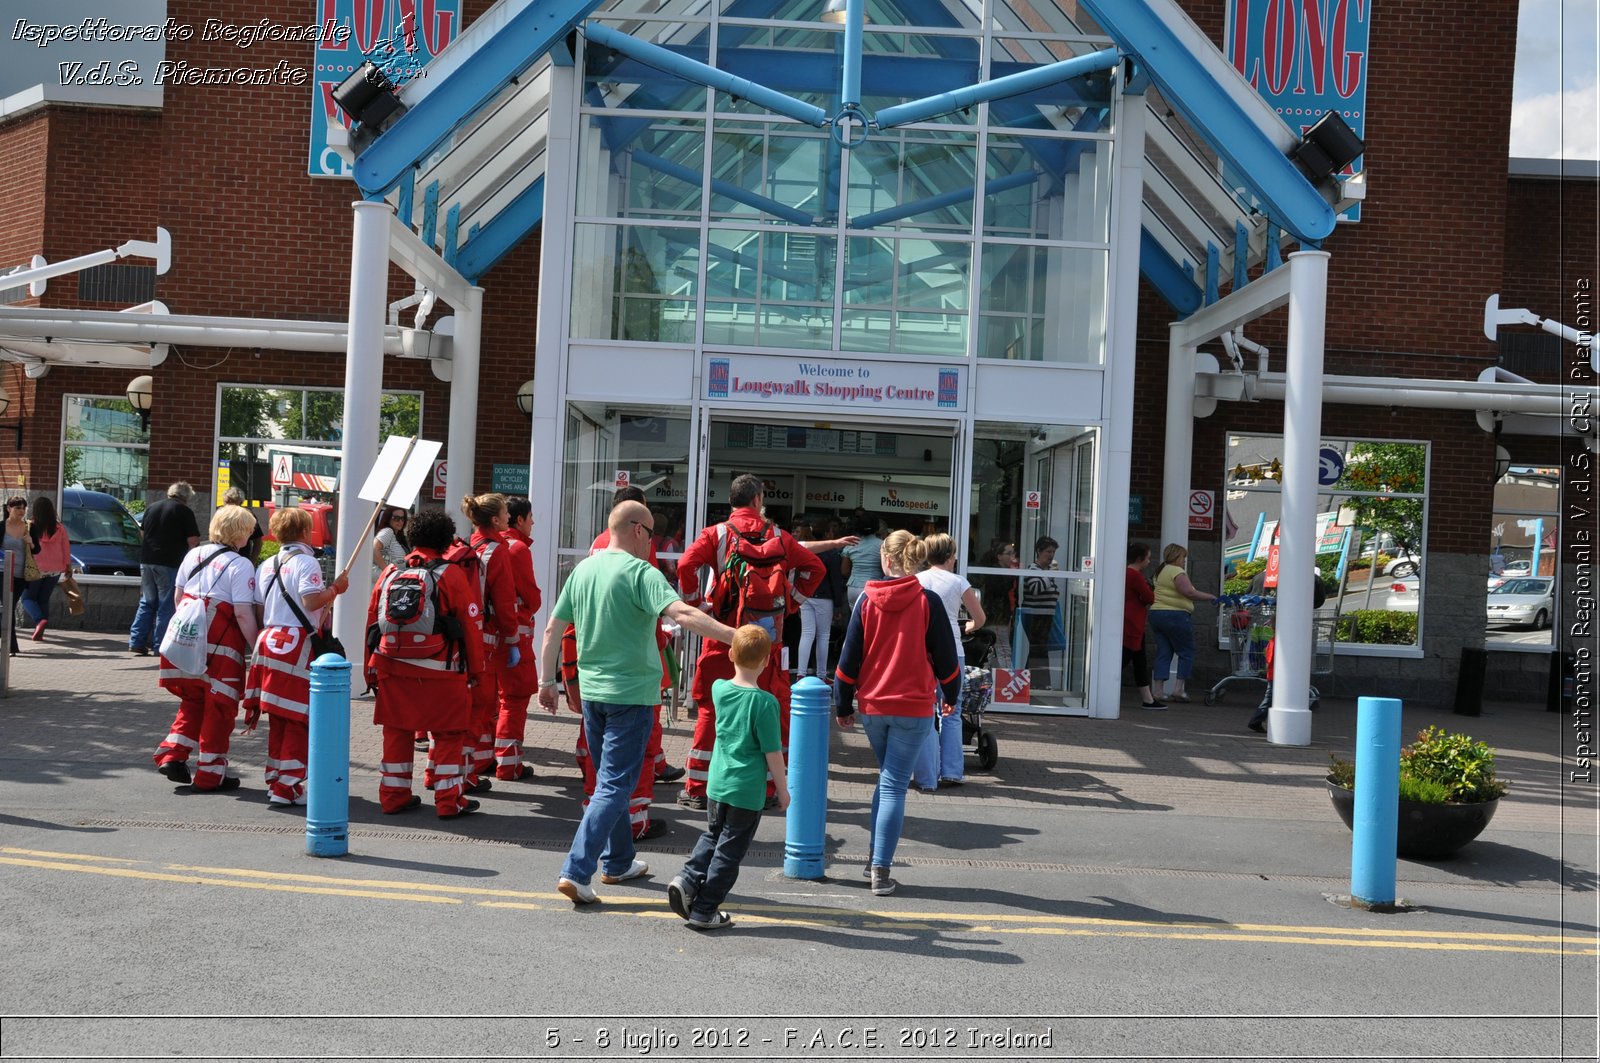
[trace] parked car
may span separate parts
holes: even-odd
[[[67,488],[63,490],[60,516],[71,540],[71,556],[74,571],[94,575],[140,575],[139,559],[142,531],[134,517],[118,499],[110,494],[78,488]]]
[[[1509,580],[1532,576],[1532,564],[1530,560],[1522,559],[1507,563],[1500,574],[1492,574],[1488,577],[1487,584],[1488,589],[1493,590],[1499,587]]]
[[[1536,629],[1548,627],[1554,612],[1553,578],[1547,577],[1530,577],[1524,576],[1507,580],[1489,592],[1487,600],[1487,623],[1492,624],[1513,624],[1530,625]]]
[[[1396,577],[1407,577],[1414,576],[1418,573],[1420,566],[1418,560],[1412,555],[1403,553],[1387,562],[1382,570],[1383,574]]]
[[[1385,609],[1389,611],[1415,613],[1419,612],[1420,596],[1420,584],[1416,582],[1402,582],[1397,580],[1388,587]]]

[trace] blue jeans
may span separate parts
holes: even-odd
[[[51,596],[61,577],[61,573],[45,573],[38,579],[29,581],[21,597],[22,608],[31,622],[35,624],[48,619],[48,608]]]
[[[1191,678],[1194,656],[1194,638],[1191,613],[1178,610],[1151,610],[1148,615],[1150,623],[1155,635],[1156,649],[1153,679],[1156,683],[1166,682],[1169,678],[1171,661],[1176,657],[1178,667],[1177,676],[1181,681]]]
[[[880,776],[873,797],[868,830],[872,839],[869,866],[890,868],[903,826],[906,789],[917,757],[932,729],[932,716],[909,717],[860,713],[861,724],[880,767]]]
[[[177,567],[141,563],[141,598],[129,634],[129,648],[134,649],[143,648],[158,649],[175,608],[173,601]]]
[[[596,757],[596,784],[561,872],[561,877],[588,886],[597,867],[603,864],[606,873],[620,875],[632,866],[635,849],[629,814],[629,798],[639,779],[645,749],[655,715],[655,705],[629,705],[583,700],[584,727],[591,755]]]
[[[746,809],[708,799],[707,812],[708,823],[681,873],[694,894],[691,917],[702,921],[715,915],[737,879],[741,863],[754,837],[763,811]]]
[[[938,781],[947,779],[960,781],[964,779],[964,755],[961,718],[958,702],[957,711],[942,717],[937,732],[930,734],[918,756],[912,778],[913,784],[925,789],[934,788]],[[964,658],[958,654],[958,665],[963,676],[965,669]],[[942,711],[942,697],[938,697],[938,706],[935,711]]]

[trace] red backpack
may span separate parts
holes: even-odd
[[[787,611],[792,597],[783,532],[767,521],[756,534],[744,534],[725,521],[717,529],[717,568],[711,592],[712,615],[733,627],[770,620],[780,624]]]

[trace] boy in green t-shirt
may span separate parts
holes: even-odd
[[[778,700],[757,684],[770,659],[771,639],[763,627],[749,623],[738,629],[728,652],[735,669],[733,680],[717,680],[711,689],[715,711],[716,742],[709,767],[707,789],[707,828],[681,872],[669,883],[668,896],[672,910],[698,931],[730,926],[733,920],[718,908],[737,879],[740,864],[756,832],[766,799],[766,782],[769,771],[775,782],[778,809],[786,809],[790,802],[782,753]]]

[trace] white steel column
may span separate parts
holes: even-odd
[[[541,585],[546,589],[544,609],[536,620],[535,650],[541,645],[544,624],[560,583],[557,556],[561,527],[561,467],[558,462],[564,418],[564,400],[573,260],[578,104],[577,67],[556,65],[550,68],[549,124],[539,274],[539,308],[534,365],[535,386],[530,445],[530,498],[535,525],[532,552]]]
[[[344,390],[344,415],[340,465],[336,565],[341,568],[351,561],[349,590],[335,600],[333,630],[349,652],[360,655],[365,642],[366,611],[371,588],[370,549],[360,538],[372,515],[372,503],[357,499],[357,493],[377,459],[389,268],[388,239],[391,208],[385,202],[361,201],[355,203]]]
[[[1113,191],[1112,274],[1109,280],[1109,339],[1102,405],[1098,464],[1096,574],[1094,586],[1088,708],[1091,717],[1113,719],[1120,715],[1122,630],[1125,599],[1123,571],[1127,547],[1138,310],[1140,229],[1142,217],[1145,99],[1142,94],[1124,94],[1120,100],[1114,149],[1116,164]]]
[[[1161,542],[1153,545],[1153,556],[1158,563],[1165,545],[1171,543],[1188,546],[1188,504],[1192,466],[1194,417],[1195,363],[1196,347],[1186,344],[1177,336],[1175,323],[1169,336],[1169,357],[1163,467]]]
[[[1275,745],[1309,746],[1312,727],[1309,697],[1312,644],[1313,589],[1311,583],[1315,552],[1326,298],[1329,254],[1322,251],[1303,251],[1290,255],[1285,268],[1290,270],[1284,416],[1284,444],[1279,543],[1279,570],[1273,691],[1268,721],[1268,740]]]
[[[451,513],[463,538],[471,538],[472,526],[460,508],[461,499],[466,495],[478,493],[474,488],[475,447],[479,426],[480,343],[484,289],[474,286],[467,292],[466,305],[456,307],[450,378],[449,420],[446,453],[446,511]]]

